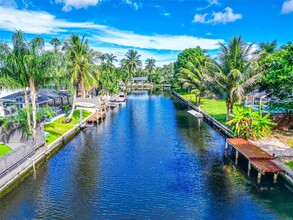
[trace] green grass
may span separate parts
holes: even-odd
[[[223,100],[219,100],[202,98],[201,100],[201,104],[200,108],[205,112],[223,124],[225,124],[226,120],[226,102]],[[186,93],[180,93],[181,96],[189,101],[190,101],[195,104],[195,96],[194,94]]]
[[[286,162],[286,166],[287,164],[291,169],[292,171],[293,169],[293,161],[290,161]]]
[[[0,157],[5,154],[10,152],[12,149],[6,145],[4,144],[0,144]]]
[[[47,145],[48,145],[65,133],[74,127],[78,122],[80,118],[80,113],[78,109],[77,111],[75,111],[71,122],[67,124],[63,124],[62,121],[66,116],[62,117],[51,123],[45,125],[45,131],[50,133],[50,136],[46,138],[46,141]],[[83,119],[84,119],[93,113],[90,112],[85,110],[84,110],[83,111]]]

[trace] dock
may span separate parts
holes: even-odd
[[[189,110],[188,113],[197,118],[203,118],[203,115],[200,113],[194,110]]]
[[[98,111],[94,112],[89,118],[87,118],[86,122],[89,123],[94,123],[98,122],[98,120],[106,116],[106,111]]]
[[[261,179],[261,175],[265,175],[265,173],[274,173],[274,182],[276,182],[279,173],[285,172],[284,171],[284,170],[276,164],[273,162],[274,158],[274,157],[255,145],[249,141],[242,138],[227,138],[226,141],[226,151],[230,145],[231,146],[236,150],[235,163],[238,164],[238,160],[239,154],[240,153],[246,158],[248,159],[248,177],[250,174],[251,166],[253,166],[258,172],[258,182],[260,183]]]

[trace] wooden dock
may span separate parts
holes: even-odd
[[[276,182],[279,173],[285,172],[284,171],[284,170],[276,164],[273,161],[274,157],[269,154],[252,143],[242,138],[227,138],[226,141],[226,148],[227,150],[229,146],[231,146],[236,150],[235,163],[238,164],[239,151],[245,158],[249,159],[248,160],[248,177],[250,174],[251,166],[253,166],[258,172],[258,181],[259,183],[261,179],[261,175],[265,175],[265,173],[274,173],[274,182]]]
[[[100,119],[106,116],[106,111],[97,111],[93,113],[86,121],[88,123],[97,123],[99,119]]]

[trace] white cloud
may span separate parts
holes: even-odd
[[[293,0],[288,0],[284,2],[282,6],[282,12],[280,13],[285,14],[293,12]]]
[[[201,38],[193,36],[179,35],[142,35],[127,31],[115,29],[111,27],[97,24],[90,22],[71,22],[57,18],[53,15],[42,11],[22,10],[0,6],[1,15],[0,18],[0,30],[14,31],[14,30],[18,29],[22,30],[25,34],[43,34],[45,38],[51,38],[57,35],[61,39],[66,37],[73,32],[81,35],[86,34],[88,39],[90,40],[90,44],[97,47],[103,47],[102,52],[115,51],[115,55],[122,58],[128,49],[135,48],[141,51],[144,58],[154,57],[158,62],[158,64],[163,65],[175,60],[178,53],[187,48],[199,46],[204,49],[212,50],[218,48],[218,41],[223,42],[223,39],[213,39]]]
[[[205,23],[206,21],[206,19],[207,13],[203,14],[196,14],[195,13],[193,22],[196,23]]]
[[[163,14],[165,17],[170,17],[171,16],[170,13],[167,12]]]
[[[20,10],[13,8],[4,7],[0,6],[1,15],[0,18],[0,28],[4,30],[13,31],[17,29],[21,29],[24,33],[39,34],[56,34],[62,32],[68,32],[68,29],[75,28],[81,29],[90,28],[99,29],[101,30],[107,28],[104,26],[95,24],[91,22],[70,22],[60,19],[56,19],[56,17],[46,12],[38,11]]]
[[[140,6],[139,5],[136,1],[130,0],[123,0],[124,3],[129,5],[133,6],[135,10],[138,10]]]
[[[195,14],[193,22],[196,23],[215,24],[223,23],[224,24],[231,22],[233,22],[239,19],[242,19],[242,15],[240,14],[235,14],[233,13],[233,9],[229,7],[224,8],[224,12],[213,12],[212,15],[204,14]],[[211,18],[206,18],[209,17]]]
[[[89,6],[94,6],[101,2],[101,0],[55,0],[56,3],[60,3],[65,4],[63,8],[61,9],[64,11],[68,11],[72,10],[72,8],[78,9],[83,8],[87,8]]]
[[[198,11],[207,9],[211,7],[212,6],[216,5],[220,5],[218,1],[219,0],[208,0],[208,5],[204,7],[195,9]]]

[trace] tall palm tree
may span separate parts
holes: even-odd
[[[253,53],[252,50],[253,43],[249,44],[245,43],[240,37],[232,37],[229,42],[227,46],[223,43],[219,43],[221,51],[219,55],[219,62],[215,62],[215,69],[212,70],[214,81],[216,85],[214,88],[226,97],[226,104],[227,110],[226,119],[229,120],[229,114],[232,113],[235,102],[240,102],[246,90],[256,83],[258,78],[261,76],[261,72],[257,72],[259,69],[258,64],[252,56]]]
[[[152,83],[152,74],[156,66],[156,60],[153,58],[148,58],[145,62],[146,66],[145,68],[148,72],[150,76],[151,81]]]
[[[121,60],[122,65],[127,71],[128,75],[127,80],[129,80],[132,75],[132,73],[138,70],[138,68],[142,66],[142,63],[140,59],[141,55],[139,54],[138,54],[137,50],[130,49],[132,50],[127,50],[129,51],[125,54],[125,58]]]
[[[49,42],[52,46],[53,44],[53,48],[55,52],[58,52],[59,48],[60,44],[61,46],[61,42],[58,38],[54,38]]]
[[[13,48],[11,48],[5,43],[0,43],[0,83],[2,88],[7,88],[11,89],[15,88],[22,89],[24,93],[25,102],[27,115],[27,120],[29,131],[30,132],[32,131],[30,110],[29,99],[27,88],[29,87],[29,82],[27,74],[25,68],[25,61],[24,57],[29,53],[29,45],[23,35],[21,31],[18,30],[13,33],[12,40],[13,44]]]
[[[74,105],[76,101],[77,93],[78,89],[80,90],[82,97],[86,97],[86,91],[90,89],[91,86],[97,86],[97,79],[96,75],[97,73],[97,69],[94,62],[98,55],[93,49],[89,49],[87,39],[86,41],[84,35],[81,39],[78,35],[72,34],[70,38],[65,41],[62,50],[65,51],[66,62],[65,69],[65,76],[69,81],[70,86],[73,88],[73,100],[72,109],[68,117],[65,121],[70,122],[74,112]]]
[[[212,63],[212,62],[211,58],[206,55],[204,51],[199,48],[195,48],[198,50],[193,60],[186,63],[187,67],[183,67],[180,69],[179,80],[183,85],[183,87],[188,88],[190,88],[192,92],[196,94],[196,102],[199,107],[201,103],[201,97],[206,90],[207,90],[209,85],[212,81],[212,79],[210,75],[209,74],[209,68],[208,68]]]

